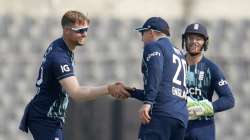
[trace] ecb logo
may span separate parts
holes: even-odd
[[[200,81],[204,79],[204,71],[200,71],[199,76],[199,78],[198,78]]]
[[[67,72],[71,71],[70,70],[69,66],[67,65],[61,65],[61,67],[62,73]]]

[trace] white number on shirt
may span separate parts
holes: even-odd
[[[177,84],[178,85],[182,85],[182,83],[185,87],[186,85],[186,61],[184,59],[180,59],[177,55],[173,54],[173,63],[176,64],[177,64],[177,68],[175,74],[173,78],[173,83]],[[180,74],[181,70],[182,68],[184,72],[183,79],[179,80],[178,78]],[[183,80],[183,84],[182,82]]]

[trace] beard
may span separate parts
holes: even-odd
[[[200,52],[194,52],[196,53],[190,52],[188,50],[188,53],[192,56],[197,56],[201,54],[201,50]]]
[[[77,46],[81,46],[85,45],[86,39],[84,38],[82,39],[77,41],[76,44]]]
[[[187,52],[192,56],[196,56],[201,54],[202,52],[203,46],[202,48],[201,46],[199,50],[196,50],[197,48],[196,46],[195,49],[193,49],[194,50],[196,51],[192,51],[192,49],[193,48],[186,47]]]

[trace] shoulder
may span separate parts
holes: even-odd
[[[45,53],[45,56],[47,53],[47,59],[48,59],[53,62],[60,61],[64,61],[68,59],[70,59],[68,55],[66,50],[64,49],[63,48],[65,44],[63,43],[62,42],[60,39],[56,39],[58,40],[53,41],[49,46]]]
[[[155,49],[159,49],[163,50],[169,48],[173,49],[172,48],[174,47],[172,43],[170,42],[169,38],[162,37],[164,38],[160,38],[159,40],[148,42],[148,43],[144,45],[144,48],[147,50]]]
[[[218,69],[219,67],[216,63],[204,56],[203,56],[202,60],[204,64],[205,63],[210,69]]]
[[[152,41],[147,43],[144,45],[144,50],[157,49],[158,48],[160,44],[156,41]]]
[[[160,39],[156,42],[160,44],[160,46],[167,46],[174,47],[174,45],[172,43],[169,38],[165,37],[164,37]]]
[[[144,46],[144,51],[143,49],[144,53],[148,54],[147,53],[157,52],[161,53],[161,51],[159,43],[155,42],[157,41],[151,41],[153,42],[146,43]]]
[[[49,49],[51,46],[52,50],[52,54],[51,52],[52,56],[67,56],[67,51],[63,48],[66,47],[64,42],[63,42],[62,38],[60,38],[54,41],[50,44]]]
[[[184,59],[185,55],[184,52],[180,49],[174,46],[173,45],[173,49],[174,53],[178,55],[179,56],[183,57]]]
[[[146,61],[148,61],[153,57],[157,56],[159,57],[163,56],[163,55],[158,43],[155,41],[151,41],[153,42],[150,42],[144,45],[143,56]]]
[[[217,64],[204,56],[202,61],[207,65],[212,73],[217,75],[218,74],[223,74],[221,67]]]

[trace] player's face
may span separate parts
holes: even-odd
[[[142,32],[141,31],[142,39],[143,43],[144,41],[144,44],[149,42],[153,40],[152,30],[146,30]]]
[[[82,22],[84,23],[77,23],[69,27],[68,28],[69,32],[68,37],[72,44],[76,46],[79,46],[77,45],[81,46],[85,44],[87,38],[88,24],[87,22]]]
[[[202,51],[203,46],[205,41],[203,36],[202,36],[198,34],[190,34],[189,36],[188,34],[187,41],[187,50],[190,55],[197,55],[201,53]]]

